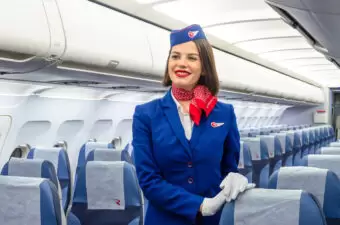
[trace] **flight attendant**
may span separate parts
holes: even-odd
[[[233,106],[218,101],[216,96],[219,89],[219,82],[215,65],[213,51],[203,31],[199,25],[192,25],[180,30],[173,30],[170,35],[170,41],[171,45],[164,77],[163,84],[171,87],[164,97],[141,105],[136,106],[133,118],[133,143],[136,170],[140,186],[145,196],[148,200],[148,206],[144,225],[190,225],[195,224],[218,225],[222,206],[226,202],[236,198],[239,193],[254,186],[248,184],[247,179],[239,173],[237,167],[239,159],[240,139]]]

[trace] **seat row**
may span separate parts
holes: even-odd
[[[297,130],[283,130],[277,133],[250,133],[246,136],[241,137],[241,148],[239,165],[238,165],[240,172],[248,178],[249,182],[254,182],[258,187],[267,188],[270,175],[281,167],[290,166],[296,166],[303,165],[303,157],[310,154],[320,154],[321,148],[327,145],[334,140],[334,136],[330,135],[333,132],[324,133],[320,132],[320,130],[331,130],[326,126],[318,126],[314,127],[310,127]]]
[[[127,149],[119,150],[114,148],[113,143],[87,142],[82,147],[79,153],[78,162],[74,185],[68,157],[66,150],[62,148],[37,148],[31,149],[26,159],[22,158],[11,158],[2,169],[0,179],[0,190],[9,188],[13,191],[1,193],[0,199],[8,200],[15,195],[20,197],[14,199],[10,205],[0,204],[0,218],[5,218],[5,224],[70,224],[74,225],[79,224],[85,225],[100,224],[143,224],[143,197],[138,185],[136,173]],[[22,203],[25,207],[15,210],[21,216],[5,216],[10,211],[17,208]],[[48,199],[41,202],[37,201],[29,208],[32,197],[36,199]]]

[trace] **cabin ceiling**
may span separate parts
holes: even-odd
[[[168,29],[177,29],[193,23],[200,24],[204,29],[209,39],[213,45],[232,53],[273,68],[274,67],[281,71],[287,71],[297,77],[302,77],[307,81],[313,81],[329,87],[335,87],[340,85],[340,71],[338,67],[327,59],[324,55],[315,50],[308,42],[303,35],[283,21],[278,13],[273,10],[264,0],[91,0],[92,2],[101,4],[124,12],[138,17]]]

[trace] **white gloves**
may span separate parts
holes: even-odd
[[[238,194],[243,192],[246,190],[251,189],[255,187],[255,184],[248,184],[248,181],[246,177],[238,173],[236,173],[230,172],[221,183],[220,186],[225,197],[225,200],[228,202],[237,198]]]
[[[213,215],[223,206],[226,201],[223,191],[223,190],[217,194],[214,198],[204,198],[201,208],[201,212],[202,216],[211,216]]]
[[[248,182],[247,178],[242,175],[238,173],[234,173],[230,172],[226,178],[221,182],[220,187],[223,190],[217,194],[214,198],[204,198],[203,202],[201,206],[201,212],[202,216],[211,216],[215,214],[224,204],[226,202],[230,202],[231,200],[235,200],[239,193],[245,192],[244,191],[255,187],[255,184],[248,184]]]

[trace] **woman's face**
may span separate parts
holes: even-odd
[[[168,71],[170,78],[172,82],[176,87],[185,89],[190,90],[194,88],[198,81],[201,75],[202,71],[201,61],[197,47],[194,42],[192,41],[176,45],[171,49],[170,55],[168,63]]]

